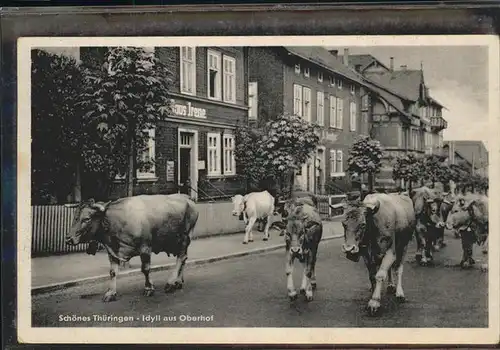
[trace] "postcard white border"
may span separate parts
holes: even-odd
[[[489,129],[484,133],[488,135],[490,160],[489,179],[499,179],[499,139],[497,135],[499,111],[499,48],[498,37],[491,35],[440,35],[430,36],[413,35],[409,36],[257,36],[205,37],[26,37],[18,39],[18,84],[17,157],[18,181],[17,185],[18,235],[18,341],[25,343],[146,343],[217,343],[240,344],[251,343],[342,344],[375,343],[388,344],[472,344],[499,343],[500,334],[499,304],[500,270],[500,236],[499,215],[491,215],[489,254],[489,328],[400,328],[396,330],[388,328],[169,328],[168,333],[161,328],[32,328],[31,323],[31,190],[30,156],[31,132],[31,87],[30,80],[32,48],[41,47],[110,46],[205,46],[278,46],[327,46],[348,47],[373,46],[487,46],[489,50]],[[490,199],[490,213],[498,213],[499,199],[493,195]],[[490,193],[500,193],[498,181],[490,181]]]

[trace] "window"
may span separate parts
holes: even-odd
[[[249,82],[248,93],[248,99],[249,107],[248,114],[249,120],[257,120],[258,116],[258,83],[256,82]]]
[[[196,69],[195,47],[180,47],[180,80],[181,92],[187,94],[196,95]]]
[[[356,85],[351,84],[350,89],[351,94],[354,95],[355,93],[355,89],[356,91],[355,86]]]
[[[234,57],[224,56],[223,60],[224,70],[224,79],[223,84],[224,84],[223,88],[224,92],[224,101],[227,102],[235,103],[236,99],[236,88],[235,84],[236,68],[236,62]]]
[[[329,99],[330,105],[330,127],[334,128],[336,127],[337,113],[337,98],[334,96],[330,95]]]
[[[336,173],[343,173],[343,154],[342,150],[337,150],[337,155],[336,160],[337,164],[336,169]]]
[[[302,86],[295,84],[294,85],[294,106],[293,113],[298,116],[302,116]]]
[[[224,175],[230,175],[235,174],[235,139],[234,135],[224,135],[223,140],[223,153]]]
[[[339,79],[337,82],[338,88],[341,89],[343,88],[343,84],[342,80]]]
[[[329,78],[329,82],[330,86],[335,86],[335,80],[333,76],[330,76]]]
[[[295,67],[295,72],[296,74],[300,74],[301,69],[300,64],[296,64]]]
[[[302,109],[303,117],[306,121],[310,122],[311,120],[311,89],[306,87],[303,87],[303,107]]]
[[[207,66],[208,68],[207,76],[208,86],[208,98],[212,99],[221,100],[221,57],[220,53],[214,51],[208,50],[207,56],[208,62]]]
[[[322,72],[318,72],[318,80],[319,82],[323,82],[323,73]]]
[[[218,175],[222,174],[221,173],[220,148],[220,134],[216,133],[207,133],[207,168],[209,176]]]
[[[336,172],[336,164],[337,166],[336,159],[336,154],[337,156],[336,150],[330,150],[330,175],[333,176]]]
[[[310,77],[310,69],[308,68],[304,68],[304,76],[306,77]]]
[[[350,131],[356,131],[357,113],[357,106],[355,102],[350,102]]]
[[[362,110],[368,110],[369,106],[369,95],[367,94],[363,96],[362,96],[361,100]]]
[[[343,128],[343,99],[339,98],[337,98],[337,115],[336,128],[341,129]]]
[[[317,93],[317,115],[316,120],[318,125],[323,126],[324,126],[324,93],[319,91]]]
[[[155,173],[155,129],[153,128],[143,132],[149,136],[148,140],[144,149],[138,150],[140,155],[140,162],[141,162],[140,166],[137,170],[137,178],[151,178],[156,176]]]

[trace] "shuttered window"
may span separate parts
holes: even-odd
[[[306,87],[303,87],[303,105],[302,112],[304,120],[308,121],[309,123],[311,120],[311,89]]]
[[[223,157],[224,171],[224,175],[231,175],[235,174],[235,139],[234,135],[229,135],[225,134],[223,138]]]
[[[330,95],[329,99],[330,105],[330,112],[329,116],[330,120],[330,127],[334,128],[336,127],[337,113],[337,98],[334,96]]]
[[[258,83],[256,82],[249,82],[248,93],[248,99],[249,107],[248,114],[249,120],[257,120],[258,118]]]
[[[299,84],[295,84],[293,85],[294,89],[294,111],[293,111],[295,115],[303,117],[302,116],[302,86],[298,85]]]
[[[221,173],[220,145],[221,145],[220,141],[220,137],[221,137],[219,133],[207,133],[207,172],[209,176],[220,175]]]
[[[180,82],[181,92],[186,94],[195,95],[196,93],[196,51],[195,47],[180,47]]]
[[[356,131],[357,111],[357,106],[355,102],[350,102],[350,131]]]
[[[317,109],[316,107],[317,112],[316,121],[318,125],[323,126],[324,126],[324,93],[320,91],[318,91],[317,94]]]
[[[235,58],[228,56],[224,56],[223,60],[224,70],[224,80],[223,84],[224,96],[224,101],[226,102],[235,103],[236,99],[236,62]]]

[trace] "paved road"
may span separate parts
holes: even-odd
[[[460,242],[448,236],[448,247],[436,255],[435,267],[419,267],[414,262],[414,245],[410,246],[408,260],[406,264],[403,285],[407,299],[406,303],[398,304],[389,296],[384,297],[382,314],[377,317],[368,317],[364,309],[369,297],[369,284],[366,269],[362,261],[356,264],[345,259],[340,253],[340,239],[320,243],[317,271],[318,288],[313,302],[307,304],[302,298],[290,304],[286,294],[286,283],[284,271],[284,251],[278,251],[200,266],[186,268],[184,289],[168,295],[161,289],[168,275],[165,271],[152,273],[157,289],[156,294],[149,298],[142,296],[143,280],[142,275],[118,278],[118,301],[110,303],[101,303],[101,296],[107,287],[105,283],[98,283],[33,297],[33,326],[98,327],[112,326],[215,327],[227,326],[238,327],[487,327],[487,293],[488,273],[482,272],[477,268],[465,271],[455,266],[460,258]],[[95,321],[62,322],[59,317],[75,315],[92,318],[96,315],[130,316],[132,321],[119,322]],[[182,321],[181,315],[204,316],[209,320],[194,322]],[[142,319],[148,316],[160,316],[161,320],[150,322]],[[486,258],[475,248],[476,261]],[[301,282],[297,269],[296,286]]]

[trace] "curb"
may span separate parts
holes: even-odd
[[[59,290],[102,281],[109,279],[109,275],[106,274],[69,281],[40,286],[31,288],[31,296],[43,294]],[[240,252],[231,254],[227,254],[214,257],[200,259],[188,261],[186,262],[186,266],[196,266],[203,265],[219,261],[228,260],[245,256],[274,251],[285,247],[285,244],[276,244],[276,245]],[[151,267],[150,272],[168,270],[174,268],[177,263],[172,263]],[[141,269],[137,268],[119,273],[118,277],[127,276],[131,276],[139,274],[142,274]],[[321,242],[344,237],[342,233],[322,238]]]

